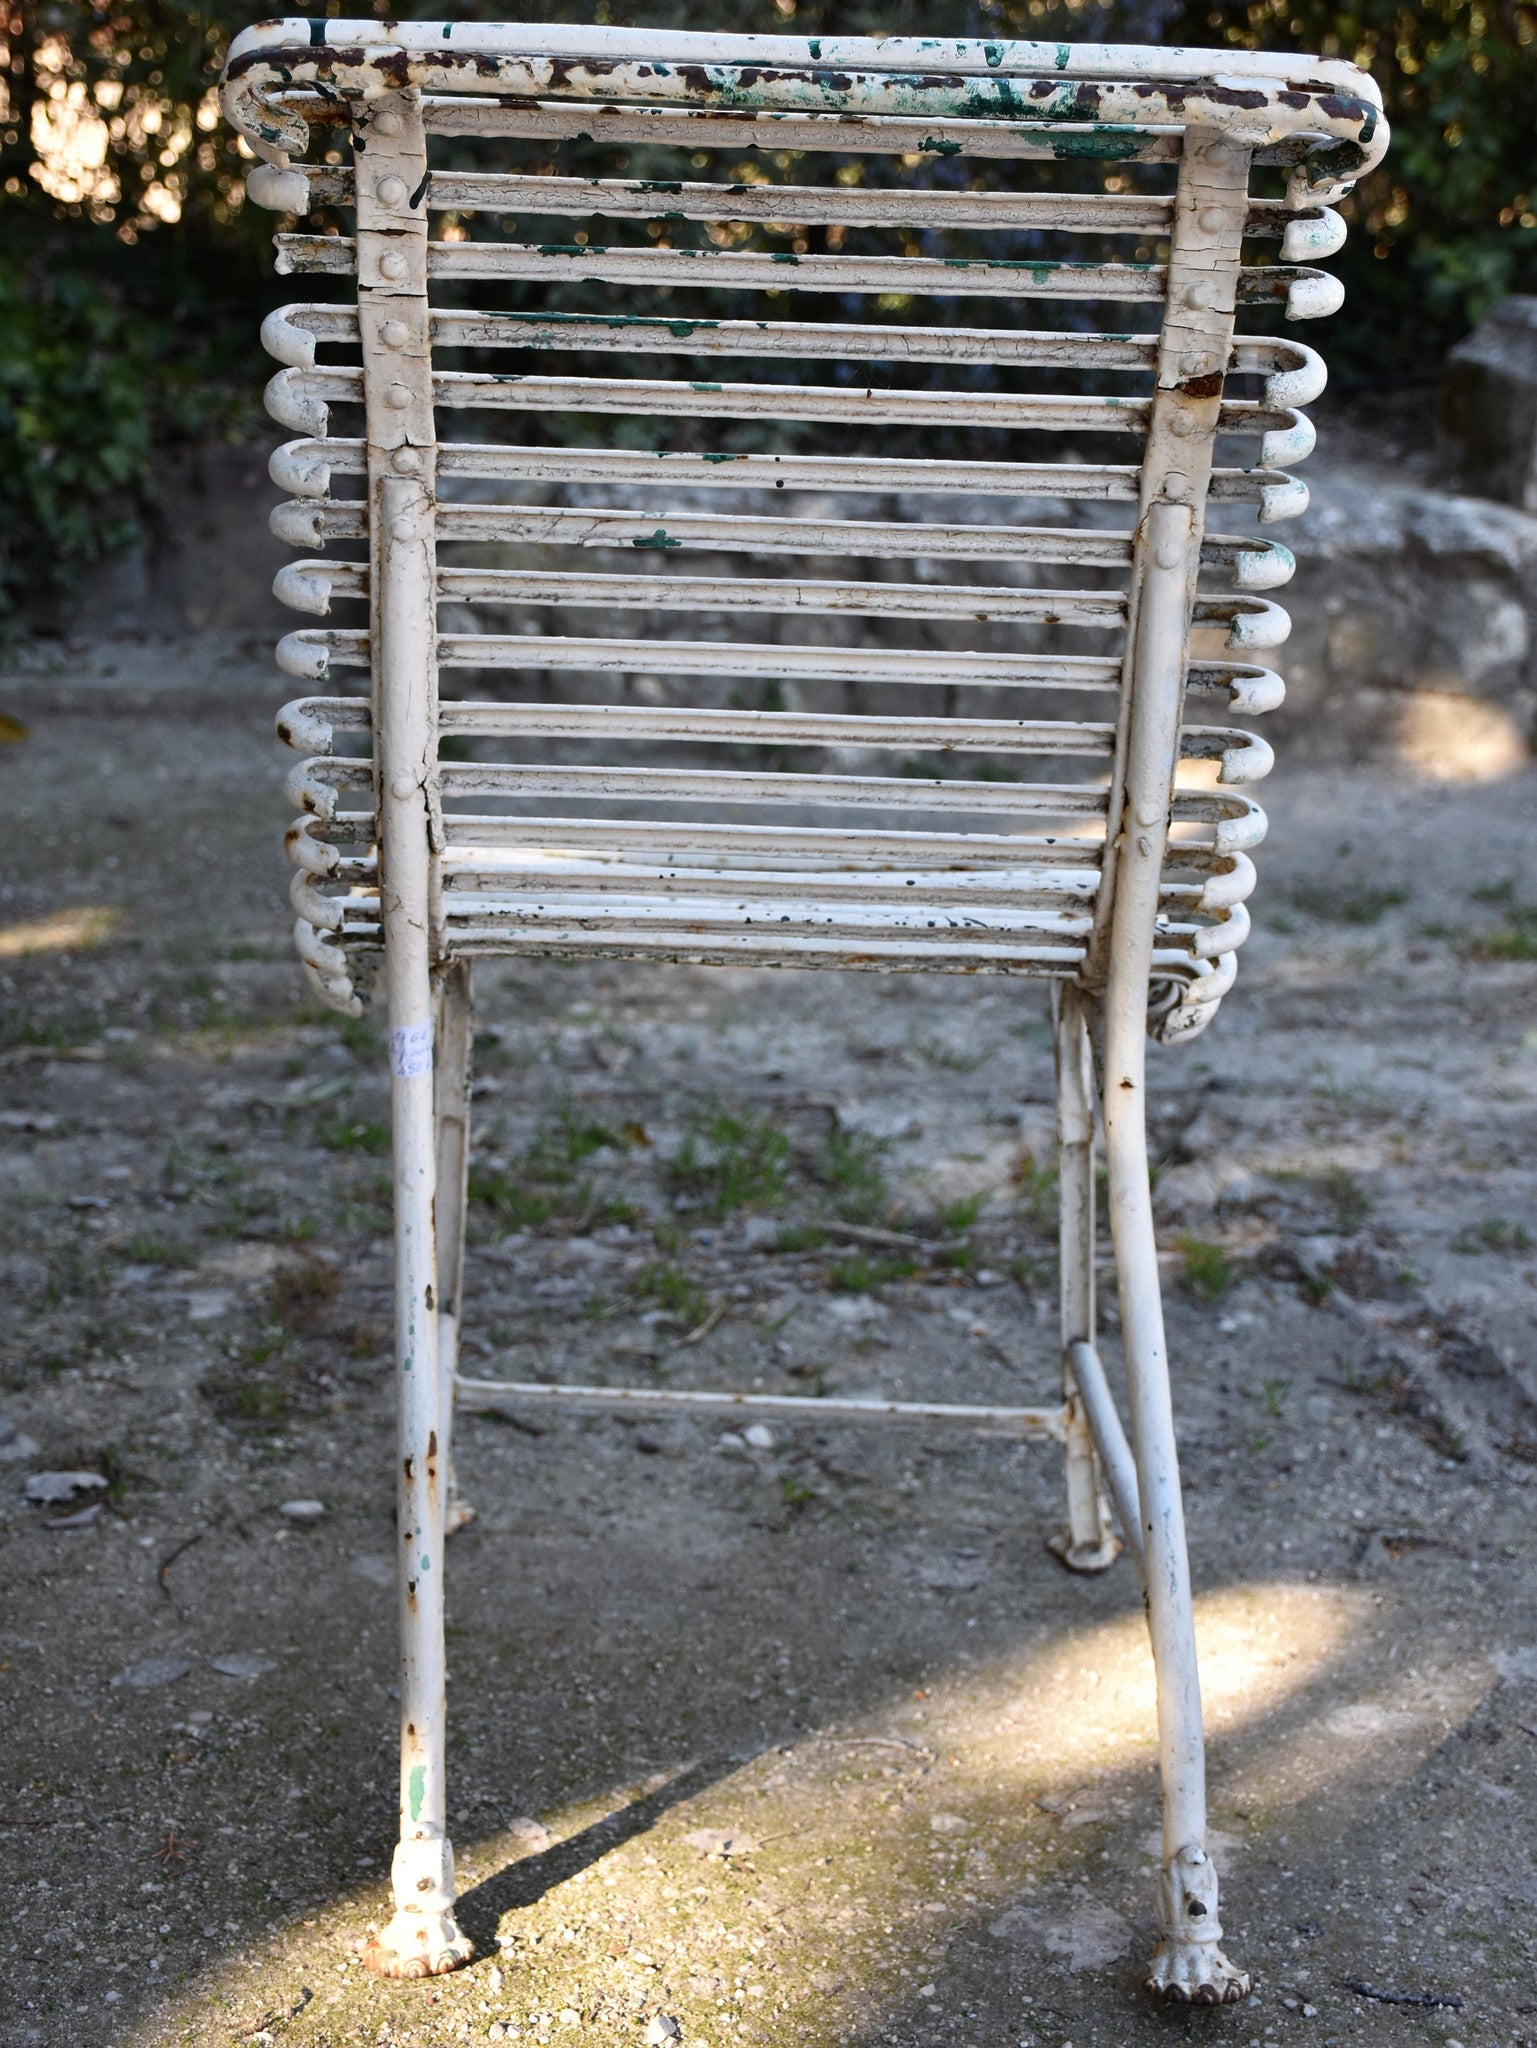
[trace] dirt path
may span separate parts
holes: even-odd
[[[1537,1550],[1529,1482],[1537,1456],[1537,910],[1532,780],[1463,787],[1279,774],[1241,982],[1207,1038],[1155,1060],[1168,1276],[1231,1953],[1258,1972],[1259,2000],[1236,2015],[1162,2016],[1141,2005],[1156,1820],[1148,1664],[1131,1569],[1073,1580],[1042,1547],[1061,1513],[1053,1459],[1002,1444],[799,1429],[755,1445],[716,1425],[464,1415],[460,1465],[480,1518],[451,1551],[452,1823],[476,1967],[429,1989],[379,1985],[354,1960],[384,1906],[394,1807],[384,1091],[374,1034],[308,1008],[287,949],[274,691],[262,661],[217,642],[83,652],[0,683],[33,737],[0,752],[6,844],[0,930],[4,1609],[1,1643],[10,1950],[0,2044],[639,2042],[655,2015],[676,2017],[686,2046],[1117,2048],[1166,2038],[1508,2045],[1537,2037]],[[1050,1063],[1041,992],[1002,984],[505,964],[484,976],[470,1325],[484,1372],[1005,1401],[1051,1393]],[[85,1469],[106,1482],[45,1506],[21,1498],[31,1474]],[[1343,1981],[1447,2003],[1387,2005]]]

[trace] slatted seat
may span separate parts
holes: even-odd
[[[1125,1540],[1143,1577],[1159,1684],[1166,1831],[1151,1989],[1178,2001],[1233,2002],[1249,1982],[1224,1956],[1205,1823],[1200,1703],[1149,1193],[1143,1047],[1205,1028],[1234,979],[1265,817],[1245,790],[1272,765],[1265,742],[1235,724],[1282,699],[1263,654],[1285,639],[1286,548],[1252,529],[1300,512],[1322,362],[1301,342],[1236,331],[1244,307],[1298,320],[1338,310],[1337,281],[1311,266],[1344,238],[1333,203],[1387,146],[1377,92],[1352,65],[1303,57],[1070,45],[789,39],[506,25],[306,21],[264,23],[231,46],[223,104],[256,155],[250,198],[316,226],[277,235],[279,272],[329,280],[342,297],[285,305],[265,322],[269,411],[296,436],[273,455],[277,534],[303,552],[275,587],[310,622],[281,640],[280,667],[331,691],[286,706],[298,953],[326,1002],[387,1012],[394,1126],[401,1467],[402,1816],[393,1919],[368,1956],[385,1974],[430,1975],[464,1961],[444,1815],[442,1543],[458,1517],[448,1459],[455,1386],[486,1400],[979,1429],[1063,1446],[1069,1511],[1056,1551],[1075,1570],[1106,1568]],[[1060,1123],[1063,1399],[1054,1407],[987,1408],[643,1388],[522,1385],[459,1376],[472,965],[481,954],[1022,975],[1052,984]],[[1095,1342],[1093,1237],[1096,1114],[1106,1145],[1131,1426],[1123,1427]]]

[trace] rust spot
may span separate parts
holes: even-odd
[[[429,1433],[427,1456],[430,1461],[436,1459],[438,1452],[438,1441],[435,1430]]]
[[[404,1476],[408,1482],[412,1479],[414,1471],[414,1460],[410,1455],[402,1460]]]
[[[1199,400],[1221,397],[1223,385],[1223,374],[1219,371],[1181,381],[1178,387],[1188,398]]]

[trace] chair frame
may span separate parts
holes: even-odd
[[[1199,1030],[1232,978],[1232,950],[1244,933],[1242,850],[1264,827],[1249,800],[1177,795],[1179,761],[1215,754],[1229,784],[1265,771],[1269,751],[1245,734],[1182,728],[1192,622],[1224,619],[1233,645],[1266,645],[1268,604],[1213,606],[1195,593],[1204,548],[1254,590],[1289,574],[1283,549],[1205,535],[1207,498],[1248,495],[1271,517],[1306,503],[1300,486],[1268,464],[1307,453],[1312,434],[1286,403],[1322,384],[1311,352],[1234,334],[1245,233],[1280,232],[1284,264],[1338,246],[1339,223],[1326,204],[1380,158],[1388,140],[1375,87],[1354,66],[1311,58],[1079,45],[871,42],[500,25],[279,21],[242,33],[225,68],[224,109],[259,158],[250,196],[292,214],[330,196],[356,205],[356,244],[282,235],[279,267],[355,271],[362,373],[315,367],[315,342],[343,332],[322,307],[274,314],[263,335],[283,363],[268,404],[309,438],[277,452],[273,472],[300,494],[274,521],[287,539],[367,534],[370,631],[290,634],[279,657],[292,672],[322,675],[330,658],[366,661],[373,695],[288,706],[279,733],[311,756],[292,776],[299,948],[311,980],[335,1006],[356,1011],[357,946],[382,944],[393,1138],[401,1666],[401,1833],[393,1864],[394,1918],[368,1950],[369,1967],[393,1977],[435,1976],[471,1957],[455,1918],[445,1764],[444,1543],[466,1512],[451,1490],[454,1390],[511,1404],[964,1428],[1063,1446],[1067,1525],[1052,1547],[1072,1570],[1104,1570],[1126,1540],[1141,1575],[1157,1678],[1164,1821],[1151,1991],[1174,2002],[1236,2003],[1251,1981],[1223,1955],[1215,1872],[1206,1851],[1205,1762],[1191,1592],[1151,1200],[1146,1123],[1146,1043]],[[910,936],[876,947],[631,941],[621,955],[1045,973],[1052,983],[1059,1139],[1062,1401],[1044,1409],[504,1383],[460,1376],[474,950],[592,953],[579,938],[455,947],[447,920],[439,737],[465,709],[439,705],[440,471],[460,457],[436,430],[432,324],[430,206],[451,203],[453,173],[429,193],[427,133],[578,134],[584,126],[664,140],[738,145],[765,131],[823,134],[819,147],[934,149],[936,128],[976,155],[1129,154],[1178,161],[1142,459],[1121,485],[1095,470],[1077,494],[1134,497],[1122,670],[1097,890],[1073,956],[929,947]],[[1095,1339],[1095,1122],[1103,1132],[1130,1413],[1124,1430]],[[1169,869],[1171,817],[1206,819],[1215,851],[1199,907],[1218,917],[1220,943],[1193,926],[1170,954]],[[1232,426],[1222,373],[1235,367],[1269,372],[1260,472],[1215,471],[1215,437]],[[368,480],[364,521],[314,510],[345,444],[326,441],[325,398],[362,398],[366,435],[348,459]],[[342,861],[324,834],[347,787],[370,789],[377,860]],[[364,591],[359,570],[307,562],[279,576],[279,592],[310,611]],[[1294,316],[1335,310],[1338,288],[1321,272],[1257,273]],[[342,112],[353,132],[354,170],[295,164],[311,125]],[[1281,694],[1269,671],[1227,663],[1216,677],[1237,706],[1263,710]],[[770,714],[689,713],[673,736],[692,737],[775,730]],[[1252,161],[1288,168],[1286,203],[1250,201]],[[372,729],[372,762],[331,759],[335,734]],[[1076,201],[1058,194],[1055,214],[1012,200],[1019,217],[1072,226]],[[351,877],[354,895],[341,907],[316,884]]]

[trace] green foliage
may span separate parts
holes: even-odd
[[[707,1293],[675,1261],[648,1262],[638,1270],[632,1281],[632,1291],[638,1298],[655,1302],[664,1313],[691,1329],[703,1322],[709,1312],[710,1302]]]
[[[718,1109],[694,1122],[667,1174],[674,1193],[716,1218],[740,1207],[770,1207],[779,1201],[784,1192],[790,1164],[789,1136],[768,1116],[737,1115]]]
[[[918,1271],[918,1262],[912,1257],[873,1257],[861,1252],[835,1262],[829,1269],[829,1277],[834,1289],[854,1293],[867,1293],[880,1286],[911,1277]]]
[[[1219,1247],[1190,1235],[1181,1235],[1177,1241],[1183,1257],[1182,1281],[1187,1291],[1198,1301],[1212,1303],[1220,1299],[1237,1277],[1237,1267]]]
[[[1393,140],[1387,159],[1342,205],[1352,236],[1334,265],[1346,285],[1346,307],[1335,320],[1310,327],[1308,335],[1346,375],[1371,384],[1405,372],[1433,372],[1442,353],[1502,295],[1537,290],[1537,9],[1527,0],[1257,0],[1238,8],[1188,0],[1168,21],[1167,40],[1305,51],[1352,60],[1371,71],[1382,91]]]
[[[887,1185],[880,1161],[882,1145],[867,1133],[846,1131],[838,1124],[828,1133],[817,1162],[817,1177],[832,1197],[832,1205],[838,1215],[853,1223],[870,1223],[887,1204]]]
[[[160,0],[125,0],[107,12],[82,0],[11,0],[7,117],[0,130],[0,620],[50,608],[103,554],[154,532],[159,461],[168,446],[249,431],[264,364],[254,338],[260,315],[284,294],[271,269],[271,219],[245,202],[245,161],[219,117],[212,91],[231,37],[272,10],[225,0],[194,13]],[[554,0],[542,18],[763,32],[1019,36],[1308,49],[1366,63],[1382,86],[1396,141],[1387,162],[1344,205],[1356,232],[1338,263],[1349,293],[1343,318],[1310,332],[1341,369],[1363,383],[1433,369],[1442,351],[1503,292],[1537,289],[1537,15],[1532,0],[1270,0],[1215,8],[1206,0],[851,0],[655,0]],[[612,153],[584,144],[564,151],[560,168],[613,176]],[[584,431],[574,419],[545,422],[555,439]],[[911,175],[952,179],[958,167],[940,164]],[[486,5],[452,10],[460,19],[501,13]],[[421,0],[407,15],[441,13],[437,0]]]

